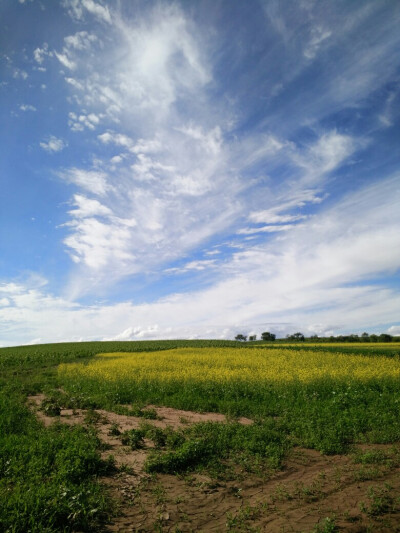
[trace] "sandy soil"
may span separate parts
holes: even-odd
[[[257,532],[285,533],[292,532],[326,532],[335,531],[326,519],[334,520],[337,530],[355,533],[385,533],[400,532],[400,445],[365,445],[358,447],[365,451],[379,449],[398,458],[391,464],[356,464],[353,454],[338,456],[324,456],[313,450],[295,448],[287,460],[283,470],[272,475],[254,476],[238,469],[234,481],[221,481],[199,474],[179,476],[161,475],[147,475],[142,468],[153,443],[147,441],[144,449],[134,451],[122,445],[120,438],[110,435],[110,427],[116,423],[121,431],[139,427],[143,419],[96,409],[98,416],[96,423],[100,439],[108,446],[103,456],[113,455],[120,472],[101,480],[109,489],[119,508],[118,516],[106,527],[106,531],[123,533],[132,532]],[[168,408],[151,406],[156,410],[159,420],[147,420],[155,426],[176,428],[201,421],[227,421],[224,415],[212,413],[196,413]],[[47,417],[39,409],[43,394],[27,398],[39,419],[47,426],[58,420],[67,424],[85,424],[86,410],[62,410],[60,417]],[[240,419],[243,424],[253,423],[248,419]]]

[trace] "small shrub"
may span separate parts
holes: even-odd
[[[141,416],[146,419],[156,420],[158,417],[156,410],[152,408],[149,409],[143,409],[142,408],[140,417]]]
[[[144,438],[145,434],[142,430],[136,429],[133,429],[126,431],[122,434],[121,439],[122,444],[129,446],[134,450],[144,447]]]
[[[84,418],[84,422],[87,424],[95,424],[99,422],[101,420],[102,416],[96,411],[92,409],[89,409],[86,414]]]
[[[146,437],[153,441],[156,447],[159,448],[163,447],[167,444],[168,431],[163,430],[163,429],[152,426],[146,432]]]
[[[112,424],[108,433],[108,435],[113,436],[120,436],[121,434],[121,430],[120,432],[118,424],[114,423],[115,424]]]
[[[52,398],[47,398],[42,401],[41,405],[41,409],[46,416],[60,416],[61,412],[61,407],[58,401]]]
[[[164,454],[159,454],[149,457],[145,465],[146,472],[154,472],[167,473],[171,474],[192,468],[206,461],[212,452],[212,448],[209,443],[203,440],[191,440],[183,443],[177,450],[168,452]]]

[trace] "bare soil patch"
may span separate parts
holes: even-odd
[[[153,443],[147,441],[144,449],[134,450],[122,445],[119,438],[110,434],[112,426],[117,424],[121,431],[138,428],[143,422],[143,418],[122,415],[98,409],[95,424],[100,438],[107,447],[102,456],[114,455],[119,472],[102,480],[119,506],[119,514],[105,529],[110,532],[227,532],[318,532],[343,531],[354,533],[385,533],[400,532],[400,445],[364,445],[356,447],[359,453],[378,452],[385,454],[389,460],[373,463],[355,462],[355,455],[325,456],[313,450],[295,448],[288,458],[282,471],[272,474],[250,475],[239,467],[233,480],[214,479],[206,474],[170,475],[147,475],[142,468]],[[159,427],[170,426],[174,429],[201,421],[226,422],[226,416],[213,413],[196,413],[168,408],[149,406],[155,409],[160,419],[145,421]],[[88,411],[79,409],[62,411],[58,417],[46,416],[39,408],[45,395],[38,395],[27,398],[39,418],[47,427],[56,420],[68,424],[86,424]],[[241,423],[249,424],[252,420],[240,419]]]

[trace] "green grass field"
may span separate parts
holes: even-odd
[[[335,345],[242,343],[226,341],[145,341],[140,342],[106,342],[53,344],[0,349],[0,530],[8,532],[97,531],[113,512],[113,505],[98,480],[99,476],[110,474],[115,467],[112,460],[101,460],[100,453],[102,445],[93,427],[67,426],[57,423],[48,428],[43,427],[28,408],[26,399],[29,394],[46,393],[49,409],[70,408],[102,408],[121,413],[145,413],[144,408],[150,404],[191,410],[220,412],[230,416],[228,424],[205,423],[189,426],[183,430],[155,432],[150,425],[123,437],[133,446],[138,446],[144,437],[152,439],[157,445],[145,464],[148,472],[180,473],[203,468],[219,477],[231,465],[240,464],[250,471],[279,469],[288,451],[296,446],[316,449],[325,454],[347,453],[355,443],[400,443],[400,343]],[[236,422],[237,416],[248,416],[256,422],[244,427]],[[157,371],[157,363],[170,372]],[[102,358],[101,353],[118,354]]]

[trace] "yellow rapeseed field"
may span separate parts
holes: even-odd
[[[364,382],[375,379],[400,378],[400,365],[398,360],[380,356],[368,357],[360,355],[301,350],[296,351],[284,348],[270,349],[255,347],[251,349],[221,348],[183,348],[152,352],[124,353],[107,353],[99,354],[87,364],[79,363],[59,365],[59,374],[62,379],[70,380],[75,378],[113,382],[127,382],[138,383],[142,382],[175,383],[213,383],[222,385],[227,383],[242,382],[255,385],[265,383],[281,384],[298,382],[305,384],[320,380],[332,379],[336,381],[359,381]]]

